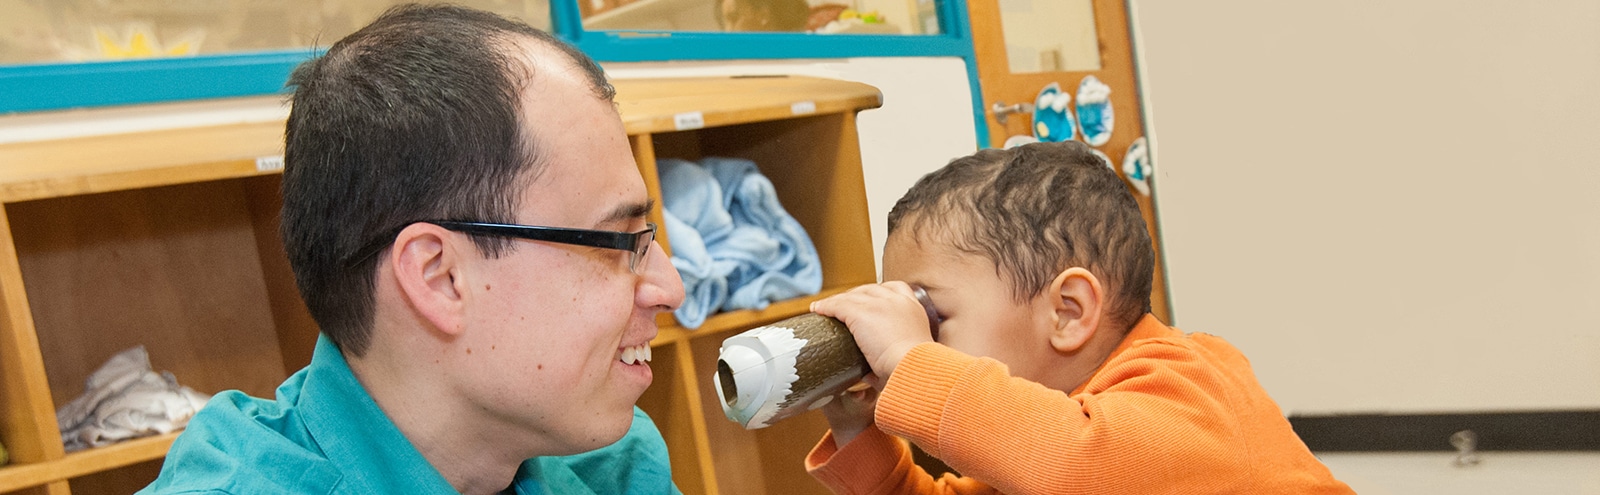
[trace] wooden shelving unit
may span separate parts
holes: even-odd
[[[300,301],[276,231],[282,143],[282,121],[4,145],[0,147],[0,355],[0,440],[11,453],[12,463],[0,468],[0,493],[131,493],[153,479],[175,433],[69,454],[64,452],[54,410],[78,395],[87,376],[115,352],[144,344],[156,369],[172,371],[182,383],[209,394],[232,388],[267,398],[284,378],[308,362],[317,330]],[[662,316],[654,363],[656,382],[640,401],[667,437],[677,485],[689,494],[786,494],[827,493],[802,471],[803,456],[826,428],[816,412],[763,430],[747,431],[723,417],[711,384],[720,340],[745,329],[805,312],[812,300],[876,279],[854,114],[881,105],[880,92],[863,84],[799,77],[617,80],[617,101],[641,171],[653,196],[660,197],[656,158],[749,157],[772,180],[784,205],[810,233],[823,261],[824,291],[819,295],[774,303],[766,309],[718,314],[694,331],[678,327],[669,315]]]

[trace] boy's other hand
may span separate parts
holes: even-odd
[[[863,431],[874,423],[875,407],[881,380],[875,375],[868,374],[861,382],[841,393],[834,399],[823,406],[822,411],[830,426],[836,448],[842,448]]]
[[[917,344],[933,341],[926,312],[909,285],[903,282],[892,281],[879,284],[862,285],[847,292],[812,303],[811,311],[841,320],[850,330],[873,371],[881,380],[873,386],[879,390],[887,383],[894,369],[909,350]]]

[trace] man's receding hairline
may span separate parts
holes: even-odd
[[[515,75],[520,78],[511,82],[520,89],[531,83],[534,78],[552,71],[559,71],[570,76],[583,87],[599,102],[614,103],[598,94],[602,89],[595,86],[581,60],[557,45],[561,41],[543,39],[523,33],[513,32],[500,32],[493,37],[492,42],[505,55],[508,60],[515,61],[521,71]],[[529,56],[528,50],[538,50],[540,56]],[[552,58],[561,61],[553,63]],[[519,96],[519,103],[523,99]]]

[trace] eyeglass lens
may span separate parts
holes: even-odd
[[[647,229],[639,233],[635,240],[635,246],[631,253],[630,266],[631,271],[636,274],[640,273],[641,268],[640,264],[642,260],[646,258],[653,243],[657,227],[654,223],[649,223]]]

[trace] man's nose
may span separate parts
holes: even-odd
[[[682,303],[685,297],[685,290],[680,276],[663,247],[656,241],[652,241],[653,246],[648,252],[644,261],[643,281],[636,295],[636,304],[643,308],[656,308],[663,311],[671,311],[677,309]]]

